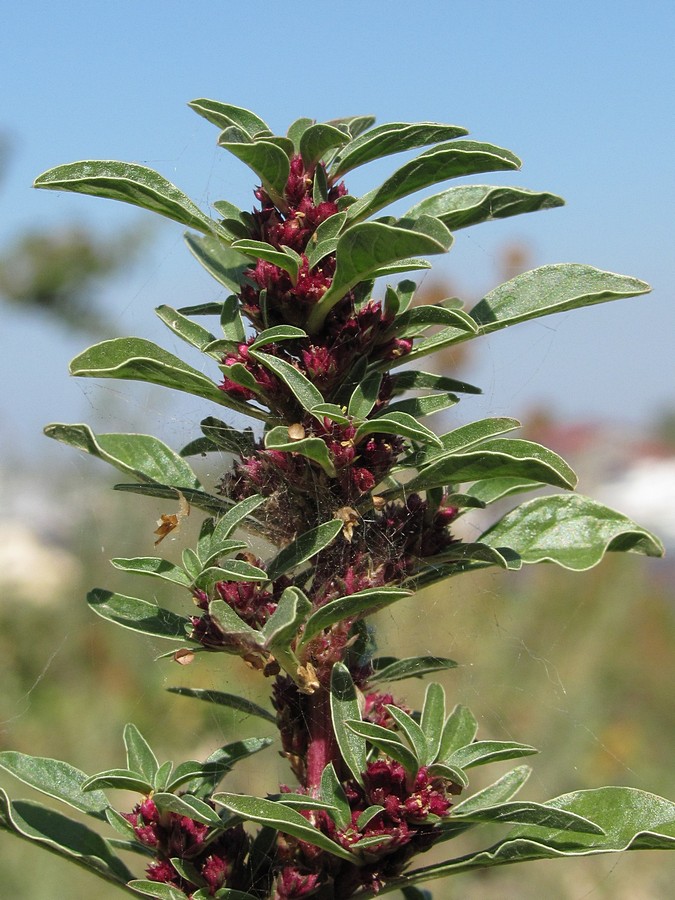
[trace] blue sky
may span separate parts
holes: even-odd
[[[463,374],[484,387],[484,397],[464,402],[461,419],[521,413],[537,405],[569,417],[644,423],[675,402],[672,219],[675,189],[672,173],[675,11],[672,2],[518,2],[487,0],[293,3],[150,0],[48,4],[28,0],[5,9],[0,39],[3,100],[0,128],[11,140],[12,152],[0,189],[0,242],[4,245],[25,228],[41,224],[58,228],[76,222],[108,235],[152,216],[110,201],[30,190],[34,176],[55,165],[83,158],[110,158],[140,162],[160,171],[203,206],[225,197],[246,208],[252,204],[250,171],[214,145],[218,132],[186,107],[189,99],[208,97],[252,108],[280,133],[299,115],[321,119],[362,112],[377,114],[379,122],[429,120],[462,124],[475,138],[506,146],[524,159],[522,173],[481,176],[480,180],[554,191],[568,200],[565,208],[490,224],[458,233],[455,248],[436,267],[467,297],[475,298],[499,282],[498,262],[503,245],[523,240],[531,249],[532,263],[581,262],[647,279],[655,289],[647,299],[622,301],[531,323],[486,339]],[[33,317],[1,312],[3,338],[0,437],[19,453],[36,453],[44,421],[98,420],[107,430],[123,430],[128,425],[154,431],[168,397],[150,401],[135,385],[68,380],[67,361],[84,346],[82,336],[63,335]],[[104,297],[120,332],[149,337],[174,350],[176,343],[155,324],[151,309],[162,302],[177,306],[216,298],[218,289],[184,250],[180,226],[161,222],[146,261],[110,286]],[[348,182],[353,194],[373,186],[399,161],[367,166]],[[174,417],[195,425],[206,411],[184,404]]]

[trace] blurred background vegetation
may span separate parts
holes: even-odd
[[[3,674],[0,696],[0,748],[64,759],[88,773],[123,764],[122,727],[133,720],[163,759],[199,758],[236,737],[273,734],[266,723],[166,693],[167,686],[186,685],[232,691],[264,704],[267,687],[236,658],[201,655],[191,667],[153,659],[170,647],[112,627],[88,612],[83,596],[95,585],[150,598],[154,584],[114,571],[108,557],[152,554],[156,521],[169,505],[110,491],[115,477],[86,458],[62,455],[46,442],[39,463],[5,455],[0,481],[4,515],[0,525],[0,656]],[[675,736],[672,652],[675,629],[673,562],[635,558],[612,558],[581,576],[544,566],[517,575],[486,572],[449,581],[379,615],[379,643],[382,653],[406,656],[419,652],[452,656],[460,665],[443,679],[450,701],[470,705],[480,722],[482,737],[527,741],[543,750],[524,796],[540,801],[574,789],[616,783],[672,794],[672,752]],[[57,234],[37,231],[20,236],[11,247],[0,249],[0,295],[4,304],[51,317],[56,327],[81,328],[100,340],[115,329],[93,300],[97,288],[126,261],[141,236],[127,233],[115,245],[75,229]],[[483,872],[432,885],[436,897],[470,900],[600,898],[641,900],[671,896],[675,867],[663,854],[636,853],[629,856],[542,863]],[[621,509],[621,486],[638,463],[673,465],[672,417],[646,441],[633,442],[618,423],[609,429],[558,421],[549,413],[533,414],[525,436],[550,442],[582,470],[582,492],[613,496]],[[115,898],[119,893],[47,854],[4,836],[0,867],[0,895],[21,900],[54,900],[67,876],[69,898]],[[290,776],[274,747],[240,767],[228,781],[229,789],[264,792]],[[194,515],[163,543],[161,550],[175,560],[195,535],[200,516]],[[501,275],[506,278],[531,265],[526,247],[505,247]],[[664,535],[666,490],[645,524],[675,542],[672,530]],[[398,694],[416,706],[425,684],[411,680],[398,685]],[[109,430],[150,430],[142,422],[122,421],[110,414]],[[15,796],[32,796],[28,789],[2,774],[0,783]],[[185,597],[167,592],[160,602],[185,612]],[[454,293],[448,284],[428,286],[426,300]],[[213,483],[229,462],[211,458],[208,480]],[[461,371],[462,357],[456,354],[440,363],[447,371]],[[130,809],[136,798],[118,793],[113,800],[121,810]],[[469,851],[472,837],[452,850]],[[490,781],[502,772],[490,767]]]

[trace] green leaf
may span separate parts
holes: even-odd
[[[173,762],[167,760],[159,767],[155,779],[155,790],[160,791],[164,791],[166,790],[173,771]]]
[[[659,539],[623,515],[590,499],[577,495],[550,495],[536,498],[521,504],[484,533],[480,539],[490,546],[503,545],[513,548],[525,563],[553,562],[563,567],[577,571],[587,570],[598,564],[606,552],[631,552],[651,556],[662,556],[664,551]]]
[[[353,138],[354,138],[372,126],[375,121],[375,117],[371,115],[362,115],[358,116],[342,117],[330,120],[328,123],[337,127],[345,126]]]
[[[209,613],[219,626],[224,634],[232,636],[242,636],[255,644],[262,644],[263,641],[261,633],[247,624],[228,603],[219,599],[212,601],[209,605]]]
[[[290,170],[289,159],[285,151],[274,143],[266,140],[259,140],[250,143],[231,140],[232,135],[226,129],[218,140],[218,144],[229,151],[250,168],[260,179],[265,190],[275,203],[285,209],[284,193]]]
[[[77,376],[137,380],[160,385],[199,396],[224,405],[229,405],[229,400],[210,379],[178,358],[150,341],[139,338],[117,338],[94,345],[73,359],[70,365],[71,374]]]
[[[395,411],[390,413],[386,411],[383,415],[365,421],[358,428],[354,438],[355,444],[369,434],[378,433],[385,433],[399,435],[410,438],[413,440],[432,444],[440,447],[441,443],[439,439],[432,431],[421,424],[411,415],[405,412]]]
[[[288,129],[287,136],[293,142],[296,153],[300,153],[300,140],[304,132],[311,126],[315,124],[315,120],[305,117],[301,117],[294,121]]]
[[[562,206],[565,202],[561,197],[545,192],[537,192],[521,188],[484,185],[462,185],[450,188],[438,194],[424,199],[411,208],[405,215],[412,218],[426,214],[440,219],[447,227],[453,231],[480,223],[530,212]]]
[[[469,745],[459,748],[449,755],[443,755],[443,761],[449,765],[454,765],[464,769],[479,765],[484,765],[492,762],[518,758],[538,753],[537,749],[528,745],[509,741],[475,741]],[[442,753],[446,749],[442,747]]]
[[[345,722],[347,727],[366,740],[376,748],[401,764],[410,775],[416,775],[419,769],[419,762],[415,754],[403,744],[395,733],[387,729],[372,723],[358,720],[349,720]]]
[[[358,783],[363,786],[363,774],[367,766],[367,751],[365,739],[346,725],[347,721],[359,721],[361,716],[357,692],[348,669],[342,662],[334,663],[331,673],[330,701],[332,720],[335,737],[344,762]]]
[[[311,408],[311,414],[320,421],[325,417],[339,424],[349,424],[350,420],[344,412],[343,408],[334,403],[321,403]]]
[[[263,133],[272,134],[266,123],[254,113],[244,108],[204,98],[199,98],[188,103],[189,107],[208,121],[221,129],[231,126],[235,126],[243,130],[251,139],[257,135]]]
[[[268,746],[272,742],[270,738],[253,738],[227,745],[217,750],[203,763],[191,760],[181,763],[176,769],[167,790],[173,792],[187,784],[187,792],[202,799],[209,799],[211,794],[226,774],[231,771],[235,763]]]
[[[156,308],[155,312],[173,333],[190,345],[202,350],[217,338],[207,330],[168,305],[163,305]]]
[[[376,372],[368,375],[357,385],[350,398],[348,406],[348,416],[355,418],[365,418],[371,411],[377,401],[382,380],[382,374]]]
[[[337,147],[341,147],[349,141],[349,135],[335,126],[325,123],[318,123],[310,126],[304,130],[300,139],[300,151],[306,169],[310,169],[313,165],[323,158],[328,151]]]
[[[256,716],[272,723],[276,722],[276,717],[266,709],[241,696],[213,690],[207,690],[184,687],[168,687],[168,691],[177,695],[194,698],[230,708],[246,714]]]
[[[226,540],[217,544],[212,544],[209,536],[209,540],[204,548],[200,548],[200,558],[203,559],[203,565],[208,567],[214,564],[218,565],[218,561],[223,559],[229,556],[233,553],[248,550],[248,545],[246,541],[230,540]]]
[[[365,134],[351,141],[338,155],[335,161],[334,179],[341,177],[347,172],[370,161],[400,152],[452,139],[467,134],[467,130],[461,127],[430,122],[420,123],[387,123],[370,130]]]
[[[331,805],[335,809],[329,813],[339,829],[347,828],[351,823],[351,808],[348,799],[335,771],[333,763],[328,763],[322,772],[320,787],[320,798]]]
[[[86,160],[52,168],[35,178],[34,187],[93,195],[125,202],[159,214],[206,234],[225,234],[217,223],[205,214],[184,194],[169,181],[153,170],[136,164],[107,160]]]
[[[501,417],[483,419],[457,428],[441,436],[440,440],[443,449],[440,451],[432,447],[425,448],[422,459],[427,462],[438,456],[466,451],[487,440],[501,434],[507,433],[520,427],[521,423],[517,419]]]
[[[407,390],[426,389],[430,388],[441,391],[480,394],[481,389],[464,382],[444,376],[418,371],[409,370],[396,373],[391,376],[392,386],[392,395],[395,396]]]
[[[183,891],[168,884],[144,879],[132,879],[129,883],[129,887],[134,889],[138,893],[155,898],[158,900],[186,900],[187,895]]]
[[[411,591],[384,587],[368,589],[343,597],[337,598],[318,608],[307,620],[302,641],[303,646],[322,631],[337,622],[347,619],[355,619],[379,610],[411,595]]]
[[[145,778],[139,773],[131,769],[115,768],[98,773],[87,779],[83,786],[83,790],[99,790],[104,788],[126,790],[147,795],[151,793],[154,787],[153,781]]]
[[[291,364],[282,359],[259,351],[251,351],[251,356],[276,375],[284,382],[300,405],[307,411],[311,411],[313,407],[323,402],[324,398],[320,391],[300,372]]]
[[[199,798],[184,794],[179,797],[172,793],[155,793],[152,798],[159,809],[169,811],[219,829],[223,829],[223,822],[214,810],[205,802]]]
[[[416,764],[417,770],[421,765],[425,765],[430,753],[425,733],[420,726],[409,714],[395,706],[387,704],[386,708],[389,713],[408,740],[416,760]],[[389,734],[392,737],[391,731]]]
[[[617,299],[645,294],[650,291],[649,285],[637,279],[600,270],[590,266],[578,264],[556,264],[542,267],[519,275],[492,291],[471,310],[470,314],[481,327],[482,333],[488,333],[515,323],[550,314]]]
[[[191,584],[196,580],[201,573],[203,567],[200,559],[196,552],[189,548],[184,548],[182,555],[182,562],[185,570],[190,579]]]
[[[549,801],[546,805],[554,809],[567,811],[588,819],[604,830],[605,834],[571,833],[554,828],[548,829],[533,824],[513,828],[504,839],[486,850],[409,872],[405,875],[406,883],[422,882],[464,871],[531,860],[581,856],[606,852],[619,852],[630,849],[675,849],[675,804],[663,798],[632,788],[607,787],[592,790],[573,792]]]
[[[193,760],[189,760],[180,764],[176,769],[171,780],[166,787],[166,791],[174,793],[178,788],[190,783],[193,795],[197,789],[193,789],[193,785],[208,783],[209,787],[214,786],[230,771],[230,767],[226,762],[202,763]]]
[[[389,682],[412,678],[420,678],[427,674],[456,667],[457,663],[453,660],[447,658],[431,656],[422,656],[403,659],[385,658],[373,659],[372,663],[375,669],[374,673],[369,679],[370,683]]]
[[[553,809],[546,805],[530,802],[517,801],[498,804],[468,813],[459,814],[453,809],[453,820],[481,823],[503,823],[531,825],[535,825],[555,830],[579,832],[597,835],[605,833],[603,829],[588,819],[567,811]]]
[[[328,313],[345,294],[359,283],[372,277],[383,267],[407,257],[447,252],[452,239],[447,229],[442,238],[405,228],[374,222],[365,222],[351,227],[339,237],[336,250],[337,262],[335,273],[330,287],[313,309],[307,321],[307,329],[311,334],[318,331]]]
[[[230,537],[240,523],[248,519],[254,511],[266,502],[267,498],[257,494],[254,494],[235,504],[217,521],[212,537],[212,546],[217,547],[224,541]]]
[[[202,571],[195,579],[195,585],[203,590],[208,591],[215,584],[220,581],[267,581],[268,577],[264,570],[243,560],[235,559],[222,559],[218,566],[210,566]]]
[[[290,544],[282,550],[270,562],[267,569],[267,579],[273,581],[315,556],[332,543],[342,530],[343,524],[341,520],[333,519],[303,533]]]
[[[508,801],[520,790],[530,776],[532,769],[526,765],[521,765],[511,770],[495,782],[453,807],[453,815],[475,812],[484,808]]]
[[[447,761],[453,753],[473,742],[478,729],[478,724],[470,709],[462,705],[458,704],[446,721],[443,730],[438,754],[438,758]]]
[[[29,801],[18,801],[11,803],[5,792],[0,789],[0,829],[9,831],[19,837],[40,845],[58,855],[70,860],[118,886],[126,884],[133,876],[124,864],[111,850],[107,842],[98,834],[83,824],[72,820],[58,812]]]
[[[130,851],[145,852],[145,848],[140,847],[137,841],[133,826],[121,813],[109,806],[106,811],[106,818],[111,827],[119,834],[123,835],[125,839],[130,839],[126,845],[125,850],[127,847]],[[121,847],[115,839],[109,839],[111,846]]]
[[[191,580],[185,573],[182,568],[164,559],[155,557],[126,558],[111,558],[111,564],[116,568],[134,574],[153,576],[190,588]]]
[[[468,778],[462,769],[457,766],[438,762],[428,766],[428,774],[431,776],[441,777],[452,783],[464,788],[468,787],[469,782]]]
[[[107,798],[102,792],[83,792],[82,787],[88,776],[68,763],[52,759],[32,756],[14,751],[2,751],[0,755],[0,767],[34,789],[63,802],[98,819],[105,820],[105,811],[109,805]]]
[[[416,419],[442,411],[455,405],[459,402],[459,398],[453,394],[443,393],[411,398],[388,404],[382,414],[388,416],[399,413],[403,413]],[[379,414],[373,418],[378,419]]]
[[[425,490],[432,487],[455,484],[492,477],[519,477],[567,488],[575,488],[576,475],[561,457],[541,445],[518,439],[497,439],[481,444],[478,448],[461,453],[437,454],[406,486],[411,491]]]
[[[469,315],[462,310],[446,308],[440,305],[427,304],[415,307],[397,316],[387,333],[394,335],[398,338],[418,337],[431,327],[435,325],[452,326],[461,330],[477,334],[478,328]]]
[[[217,497],[202,491],[182,488],[180,492],[191,506],[202,510],[210,514],[220,514],[230,509],[230,502],[224,498]],[[114,490],[139,494],[152,497],[176,501],[180,499],[178,488],[159,484],[134,484],[117,484],[113,486]]]
[[[347,212],[334,214],[330,216],[317,226],[305,251],[307,256],[309,269],[313,269],[326,255],[334,253],[336,249],[338,237],[347,217]]]
[[[303,329],[288,325],[280,325],[265,330],[259,333],[248,349],[255,350],[264,345],[279,343],[288,340],[306,338],[307,334]]]
[[[342,859],[354,863],[354,858],[350,852],[334,842],[309,823],[307,819],[294,809],[287,808],[283,804],[257,797],[227,793],[219,793],[213,795],[213,800],[244,820],[251,821],[274,828],[282,833],[291,835],[320,848]]]
[[[311,608],[311,603],[305,594],[297,587],[288,587],[283,592],[275,611],[262,628],[262,632],[267,647],[274,653],[278,647],[286,651],[295,638],[301,626],[307,618]]]
[[[241,290],[241,284],[245,271],[251,267],[250,260],[242,254],[233,250],[221,240],[208,235],[203,237],[192,234],[185,234],[185,240],[190,251],[195,258],[206,270],[210,275],[232,292],[237,292]]]
[[[200,425],[205,436],[220,448],[229,452],[245,455],[252,453],[255,446],[255,438],[251,429],[249,428],[242,432],[235,429],[215,417],[207,417],[201,421]]]
[[[486,506],[512,494],[534,490],[544,487],[542,483],[524,478],[512,477],[504,477],[477,481],[467,488],[467,494],[479,500]]]
[[[47,436],[92,455],[112,465],[119,470],[135,477],[142,481],[156,482],[177,487],[199,488],[200,484],[192,469],[183,459],[160,440],[150,435],[134,434],[94,434],[86,424],[68,424],[54,423],[45,427],[44,432]]]
[[[337,813],[337,808],[323,800],[311,797],[306,794],[288,792],[284,792],[279,794],[269,796],[268,799],[281,803],[286,807],[298,810],[324,810],[330,813]]]
[[[100,589],[95,589],[87,595],[87,601],[92,610],[100,616],[125,628],[155,637],[182,642],[186,641],[186,627],[190,628],[190,620],[150,602]]]
[[[366,808],[358,817],[356,824],[358,830],[362,831],[372,819],[384,811],[384,807],[375,804]]]
[[[336,470],[327,446],[324,440],[318,437],[308,437],[298,440],[293,440],[288,437],[288,428],[284,426],[279,426],[274,428],[265,435],[265,448],[274,449],[284,452],[296,453],[319,464],[330,477],[336,477]]]
[[[195,304],[181,307],[177,310],[183,315],[189,316],[200,315],[220,315],[223,306],[223,302],[210,302]]]
[[[127,758],[127,768],[143,776],[153,787],[159,766],[157,758],[147,742],[135,725],[128,723],[124,730],[124,740]]]
[[[443,687],[437,683],[430,683],[427,687],[421,716],[420,725],[428,746],[428,753],[426,758],[422,757],[422,765],[429,765],[435,761],[439,753],[445,720],[445,693]]]
[[[297,280],[299,267],[299,260],[282,251],[277,249],[268,243],[256,240],[247,239],[245,240],[239,240],[233,243],[232,248],[238,252],[254,259],[261,259],[274,265],[286,271],[290,276],[292,283],[295,284]]]
[[[375,212],[403,197],[434,184],[456,177],[477,174],[488,171],[511,170],[520,168],[520,160],[508,150],[486,143],[459,140],[438,145],[405,164],[391,175],[382,185],[366,194],[348,208],[349,221],[359,221],[370,216]]]
[[[522,562],[516,553],[509,548],[501,547],[497,550],[482,543],[469,543],[457,542],[449,547],[447,551],[433,556],[425,557],[420,561],[418,569],[410,576],[410,580],[419,588],[456,574],[478,568],[495,565],[505,570],[519,570],[522,566]]]

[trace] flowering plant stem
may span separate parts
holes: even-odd
[[[130,893],[174,900],[181,898],[364,898],[397,890],[410,900],[429,896],[414,885],[459,872],[526,860],[673,845],[674,804],[626,787],[577,792],[543,803],[513,800],[530,772],[521,764],[475,795],[467,794],[472,767],[536,754],[528,744],[477,737],[477,721],[461,704],[447,711],[444,687],[430,682],[420,711],[411,710],[389,690],[396,681],[453,668],[453,660],[426,656],[377,657],[371,615],[447,578],[491,566],[513,571],[542,561],[584,571],[610,551],[661,555],[659,540],[621,514],[572,492],[577,478],[563,459],[541,445],[507,435],[520,424],[511,418],[489,418],[437,435],[425,420],[479,390],[453,377],[419,369],[417,361],[441,349],[535,317],[647,292],[644,282],[578,264],[543,266],[494,289],[468,312],[456,298],[420,305],[412,280],[381,282],[430,265],[423,257],[449,251],[454,230],[481,222],[562,205],[554,194],[490,185],[455,185],[414,204],[402,215],[381,213],[399,199],[457,177],[520,167],[516,155],[495,145],[464,139],[464,128],[434,123],[391,123],[377,127],[368,115],[317,123],[300,118],[280,137],[250,110],[201,98],[191,108],[220,129],[219,145],[254,170],[257,206],[249,213],[221,200],[212,219],[161,175],[140,165],[91,160],[57,167],[38,177],[36,187],[93,194],[135,204],[187,225],[189,250],[226,291],[225,299],[177,310],[162,305],[157,314],[176,336],[203,353],[216,380],[144,338],[107,340],[81,353],[70,365],[75,376],[140,380],[189,393],[256,422],[243,431],[211,415],[201,422],[202,433],[178,453],[148,434],[95,434],[85,425],[50,424],[47,435],[103,459],[125,474],[118,489],[177,502],[177,512],[161,516],[157,546],[192,508],[205,512],[196,547],[184,549],[180,565],[159,555],[112,560],[116,568],[182,587],[190,603],[182,615],[145,600],[95,588],[87,598],[94,612],[116,624],[178,645],[170,657],[183,664],[206,652],[238,657],[271,682],[273,713],[231,693],[174,687],[174,692],[274,719],[295,786],[274,786],[265,798],[227,792],[221,783],[236,762],[264,749],[270,740],[246,737],[217,749],[203,762],[161,763],[133,724],[125,727],[126,766],[88,776],[64,762],[12,752],[0,753],[0,764],[28,784],[109,825],[121,835],[114,840],[39,805],[3,800],[0,827],[76,861]],[[413,858],[435,845],[487,823],[513,826],[493,846],[431,866],[413,869]],[[553,486],[564,493],[536,493],[470,542],[460,539],[459,520],[502,498]],[[363,197],[349,195],[345,177],[359,165],[407,150],[421,151]],[[218,483],[204,485],[186,460],[209,453],[224,459]],[[117,811],[105,792],[128,789],[141,795],[132,810]],[[116,854],[118,847],[145,854],[144,877],[137,877]],[[194,319],[220,322],[219,336]]]

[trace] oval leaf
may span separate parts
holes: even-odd
[[[519,477],[563,487],[574,488],[576,481],[576,475],[563,459],[552,451],[533,442],[515,439],[510,439],[486,442],[476,449],[450,455],[438,454],[407,485],[408,490],[416,491],[492,477]]]
[[[175,356],[152,342],[141,338],[116,338],[95,345],[74,358],[70,365],[71,375],[84,377],[111,378],[142,381],[160,385],[206,398],[224,405],[230,405],[231,401],[210,379]]]
[[[553,562],[565,568],[581,571],[591,568],[599,563],[606,552],[632,552],[650,556],[662,556],[664,551],[659,539],[623,515],[588,498],[577,495],[553,495],[541,497],[525,502],[508,514],[481,536],[480,540],[491,546],[507,546],[516,551],[524,563]]]
[[[396,153],[452,139],[467,134],[467,130],[461,127],[430,122],[420,123],[388,123],[369,130],[366,134],[356,138],[344,147],[335,160],[335,167],[332,175],[334,179],[341,177],[347,172],[370,161]]]
[[[101,791],[84,792],[81,787],[87,780],[87,775],[65,762],[48,758],[36,757],[14,751],[2,751],[0,755],[0,767],[34,789],[63,802],[98,819],[105,819],[105,810],[110,806],[106,797]]]
[[[251,267],[250,260],[245,256],[232,249],[221,240],[210,235],[200,236],[186,233],[185,240],[190,251],[195,258],[206,270],[210,275],[232,292],[237,292],[241,290],[241,284],[245,271]]]
[[[529,766],[521,765],[511,770],[495,782],[453,807],[453,815],[474,812],[489,806],[508,801],[518,792],[528,779],[532,771]]]
[[[344,523],[340,520],[334,519],[304,533],[281,551],[268,565],[267,576],[269,580],[273,581],[290,570],[300,565],[320,552],[333,542],[342,530]]]
[[[476,174],[488,171],[511,170],[521,167],[520,160],[508,150],[486,143],[459,140],[439,145],[425,152],[398,169],[379,187],[365,195],[348,208],[349,221],[359,221],[399,199],[433,184],[456,177]]]
[[[367,751],[365,739],[346,725],[347,721],[359,721],[361,716],[357,693],[349,671],[342,662],[334,664],[331,674],[330,703],[334,733],[344,762],[358,783],[363,785],[363,774],[367,766]]]
[[[213,795],[213,800],[241,818],[274,828],[280,832],[294,836],[345,860],[353,862],[352,854],[331,840],[311,825],[307,819],[295,810],[287,807],[280,803],[252,796],[223,793]]]
[[[168,687],[168,691],[175,694],[198,699],[233,709],[246,714],[256,716],[272,723],[276,722],[276,716],[264,708],[241,696],[213,690],[208,690],[183,687]]]
[[[111,559],[111,564],[118,569],[135,574],[154,576],[185,587],[190,587],[191,580],[180,567],[163,559],[154,557],[130,558],[132,559],[117,558]]]
[[[87,595],[87,601],[92,610],[100,616],[125,628],[160,638],[184,642],[186,638],[186,628],[190,627],[190,620],[147,601],[96,588]]]
[[[414,218],[424,214],[439,218],[447,227],[453,231],[480,223],[534,211],[562,206],[565,202],[561,197],[545,192],[537,192],[521,188],[483,185],[460,185],[424,199],[409,210],[405,216]]]
[[[36,188],[69,191],[122,201],[151,211],[207,234],[225,234],[217,223],[205,214],[184,194],[169,181],[153,170],[137,164],[106,160],[85,160],[52,168],[36,178],[34,184]]]
[[[47,436],[90,454],[112,465],[119,470],[143,481],[188,488],[199,489],[201,485],[190,466],[176,453],[160,440],[150,435],[134,434],[94,434],[86,424],[75,424],[71,425],[55,423],[45,427],[44,431]]]
[[[457,667],[456,661],[446,658],[430,656],[423,656],[397,660],[388,658],[373,659],[372,663],[376,671],[369,679],[370,683],[389,682],[411,678],[420,678],[430,673]]]
[[[337,262],[336,270],[330,287],[313,309],[307,321],[307,330],[311,333],[318,331],[328,313],[339,300],[358,283],[369,278],[382,267],[407,257],[446,252],[449,245],[446,238],[442,243],[436,238],[420,232],[376,222],[366,222],[351,227],[339,237],[336,248]]]
[[[471,310],[470,314],[481,327],[482,333],[488,333],[512,324],[541,316],[617,299],[648,293],[651,289],[646,283],[632,277],[619,275],[581,264],[553,264],[523,273],[492,291]]]
[[[303,645],[326,628],[337,622],[347,619],[355,619],[374,612],[411,595],[410,591],[393,588],[375,588],[362,591],[330,601],[313,613],[307,621],[302,641]]]

